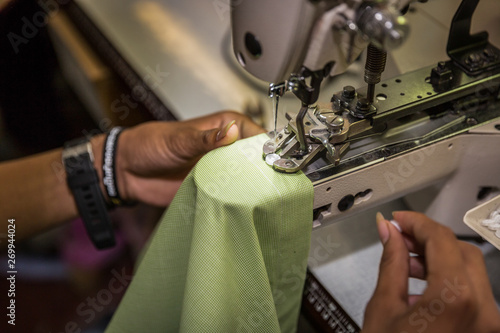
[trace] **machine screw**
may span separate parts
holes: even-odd
[[[371,109],[371,104],[368,99],[363,97],[358,99],[356,105],[355,109],[350,111],[351,115],[357,118],[363,119],[369,116],[374,110]]]
[[[483,50],[483,55],[489,60],[495,60],[497,58],[497,54],[491,49],[489,48],[487,48]]]
[[[330,102],[333,103],[339,103],[339,99],[338,96],[335,95],[334,94],[331,98]]]
[[[355,97],[356,93],[356,91],[354,87],[352,86],[344,86],[343,88],[342,97],[346,99],[351,100]]]
[[[368,99],[366,98],[360,98],[357,102],[356,107],[356,111],[361,112],[367,112],[369,109],[370,104]]]
[[[473,126],[478,124],[477,120],[475,118],[471,117],[470,117],[466,119],[466,124],[469,126]]]
[[[330,124],[331,128],[335,130],[341,129],[343,127],[344,123],[344,118],[340,116],[337,116]]]
[[[391,150],[387,148],[383,148],[380,152],[383,157],[389,157],[391,154]]]
[[[446,62],[440,61],[435,68],[432,69],[431,74],[429,81],[432,85],[435,90],[440,91],[445,91],[449,89],[453,78],[453,74],[450,68],[448,68]]]
[[[470,66],[472,67],[476,67],[480,66],[482,61],[482,57],[478,54],[476,53],[472,53],[470,54],[469,54],[465,62]]]
[[[470,53],[467,60],[471,63],[475,63],[480,61],[481,59],[479,55],[475,53],[472,53],[471,55]]]

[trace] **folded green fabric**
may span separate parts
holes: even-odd
[[[106,332],[249,332],[295,332],[298,318],[309,249],[312,224],[313,185],[303,173],[283,174],[273,171],[262,159],[262,146],[268,136],[259,135],[213,151],[201,159],[183,183],[170,207],[160,222],[123,299]]]

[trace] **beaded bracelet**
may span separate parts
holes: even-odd
[[[103,154],[103,166],[102,164],[103,175],[102,182],[103,180],[104,187],[109,198],[111,203],[111,207],[123,206],[127,204],[121,197],[119,193],[118,186],[116,179],[116,154],[118,143],[118,139],[120,135],[124,129],[123,127],[114,127],[108,134],[106,138],[104,143]]]

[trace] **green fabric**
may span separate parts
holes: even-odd
[[[213,151],[201,159],[183,183],[170,207],[160,222],[131,283],[108,328],[107,332],[279,332],[295,332],[299,312],[312,227],[313,191],[312,184],[303,173],[283,174],[275,172],[262,160],[261,153],[265,135],[259,135]]]

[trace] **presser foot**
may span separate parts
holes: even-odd
[[[286,127],[274,135],[274,137],[264,143],[263,150],[263,159],[278,172],[290,173],[294,173],[302,169],[316,156],[326,149],[326,155],[329,161],[336,165],[340,162],[340,159],[347,149],[350,143],[342,142],[347,139],[349,128],[349,122],[340,115],[336,114],[330,109],[320,109],[316,107],[309,107],[304,118],[304,128],[306,143],[306,149],[301,149],[297,136],[297,125],[294,117],[286,117],[290,120]]]

